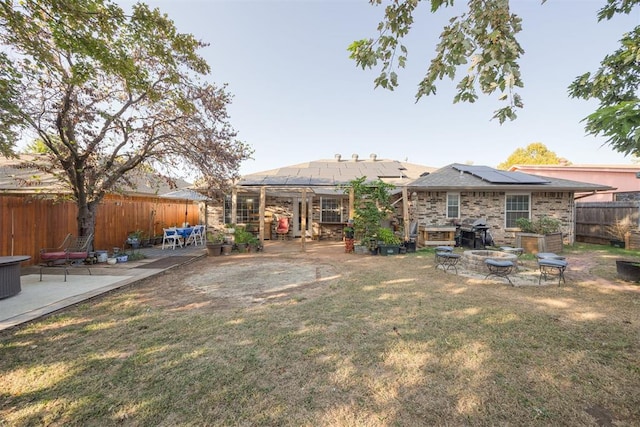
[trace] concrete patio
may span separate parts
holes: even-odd
[[[69,267],[66,282],[63,269],[58,267],[42,269],[42,281],[40,281],[41,268],[36,265],[21,268],[21,293],[0,300],[0,331],[38,318],[110,291],[158,274],[173,267],[185,264],[206,255],[205,246],[190,246],[173,250],[169,249],[162,250],[161,246],[139,249],[145,255],[145,259],[110,265],[103,263],[87,266]],[[156,268],[150,265],[161,260],[167,260]]]

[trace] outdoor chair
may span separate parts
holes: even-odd
[[[197,236],[199,239],[201,245],[205,245],[206,241],[206,226],[204,225],[198,225],[198,231]]]
[[[90,259],[90,250],[93,239],[93,235],[74,237],[69,233],[59,249],[65,248],[61,251],[51,251],[41,250],[40,277],[40,281],[42,281],[43,268],[48,267],[62,267],[64,271],[64,281],[66,282],[69,267],[83,264]],[[90,269],[87,267],[90,275],[92,274]]]
[[[176,244],[180,247],[182,247],[182,238],[175,228],[169,228],[167,229],[163,228],[163,233],[162,250],[166,249],[165,248],[165,244],[175,250]]]
[[[277,226],[276,228],[276,232],[280,240],[285,240],[287,235],[288,235],[289,229],[289,218],[287,217],[280,217],[278,220]]]
[[[61,244],[55,248],[46,248],[40,249],[40,264],[43,264],[47,266],[52,266],[56,264],[61,264],[65,262],[67,255],[67,250],[71,242],[72,237],[71,233],[68,233]]]
[[[204,244],[202,232],[202,227],[204,226],[197,225],[192,228],[191,232],[185,241],[185,245],[189,245],[192,244],[196,246],[200,244]]]

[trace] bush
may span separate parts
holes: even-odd
[[[560,221],[554,218],[546,216],[542,216],[536,221],[532,221],[527,218],[519,218],[516,220],[516,224],[522,232],[529,233],[541,234],[543,235],[548,234],[555,233],[560,231]]]
[[[382,242],[386,245],[400,245],[402,241],[399,237],[397,237],[391,229],[387,228],[379,228],[377,234],[377,239]]]

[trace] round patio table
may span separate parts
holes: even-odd
[[[21,291],[20,274],[20,263],[28,260],[32,257],[24,255],[20,255],[16,256],[0,256],[0,299],[16,295]]]

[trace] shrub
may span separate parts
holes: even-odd
[[[516,224],[522,232],[528,233],[543,234],[541,235],[555,233],[560,231],[560,226],[561,224],[559,220],[551,217],[546,216],[542,216],[536,221],[532,221],[527,218],[519,218],[516,220]]]

